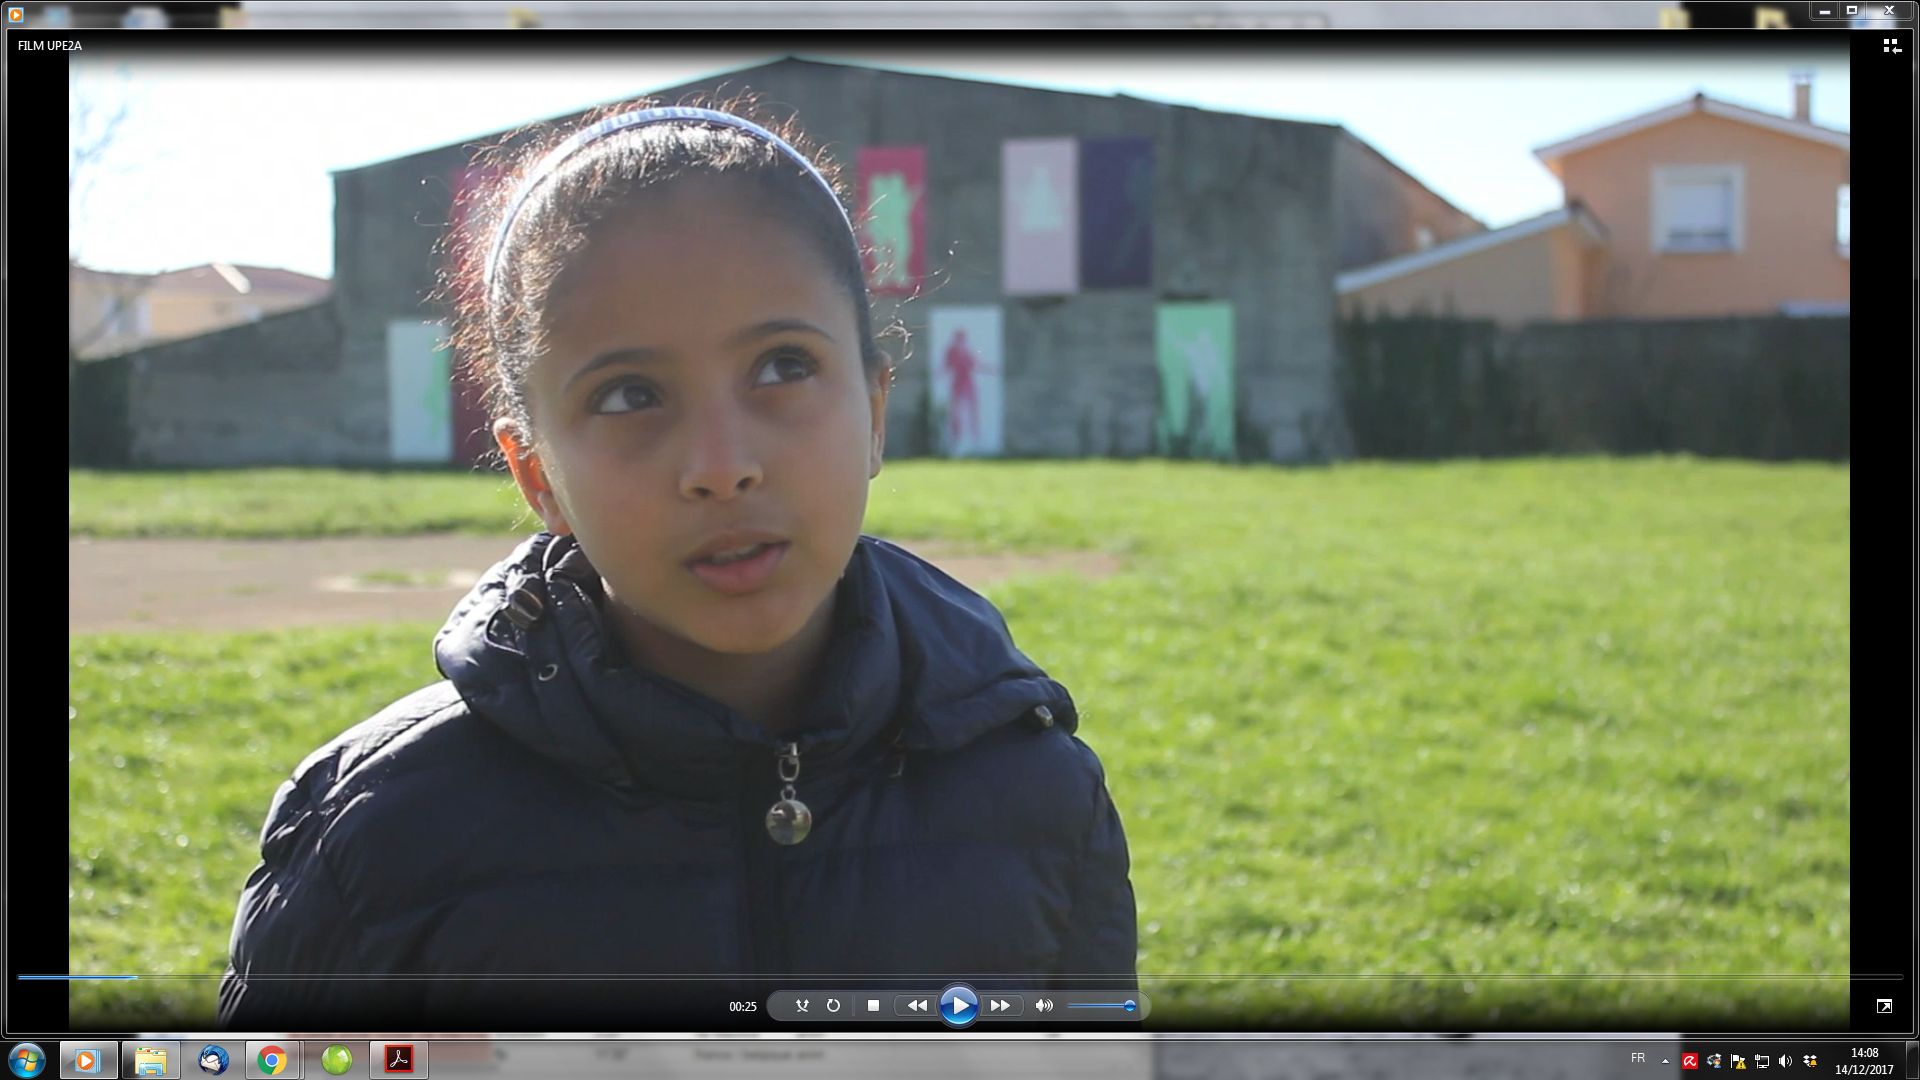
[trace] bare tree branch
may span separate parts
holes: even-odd
[[[131,102],[123,95],[112,101],[102,102],[93,89],[82,85],[80,71],[69,73],[69,199],[83,205],[129,114]],[[76,230],[70,227],[70,249],[78,246]]]
[[[130,115],[131,101],[124,91],[107,100],[93,88],[82,84],[80,70],[69,72],[69,272],[70,304],[74,302],[78,271],[79,240],[89,199],[101,174],[111,170],[110,155]],[[89,286],[107,284],[107,300],[99,314],[77,323],[69,317],[69,355],[78,357],[109,335],[138,304],[140,297],[152,286],[153,275],[90,274],[85,278]]]

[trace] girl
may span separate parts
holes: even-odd
[[[979,991],[1134,988],[1135,914],[1124,835],[1096,756],[1078,739],[1071,696],[1020,653],[991,604],[908,552],[860,533],[870,480],[881,468],[890,367],[876,342],[856,234],[816,155],[728,111],[636,108],[610,111],[509,167],[448,281],[459,312],[458,345],[489,389],[497,442],[525,499],[544,525],[461,601],[433,643],[443,681],[406,697],[309,756],[276,794],[262,834],[262,859],[241,896],[219,1003],[223,1026],[255,1030],[613,1030],[713,1026],[740,1002],[779,988],[933,991],[964,978]]]

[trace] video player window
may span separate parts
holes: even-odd
[[[1909,25],[1763,35],[1639,7],[1644,25],[1592,31],[1232,31],[1198,36],[827,30],[631,32],[520,12],[526,34],[319,30],[149,31],[30,24],[9,37],[16,259],[42,268],[23,194],[51,182],[22,108],[67,78],[69,375],[66,950],[44,932],[56,902],[14,887],[7,1012],[16,1030],[209,1040],[343,1032],[406,1036],[354,1069],[449,1032],[1142,1035],[1717,1033],[1903,1039],[1912,1019],[1911,734],[1902,703],[1856,729],[1851,708],[1851,105],[1868,117],[1864,311],[1899,369],[1909,342],[1910,84]],[[16,870],[51,798],[14,752],[10,789]],[[44,269],[16,277],[15,313],[38,309]]]

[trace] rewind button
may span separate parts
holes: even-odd
[[[897,995],[895,999],[895,1014],[900,1016],[932,1018],[938,1014],[933,997],[925,995]]]
[[[990,1018],[1017,1016],[1021,1014],[1023,1005],[1022,997],[1015,995],[992,995],[981,1000],[982,1014]]]

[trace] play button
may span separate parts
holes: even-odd
[[[977,1018],[979,1013],[979,999],[970,988],[961,984],[955,984],[943,991],[940,1000],[940,1015],[949,1026],[958,1028],[970,1026]]]

